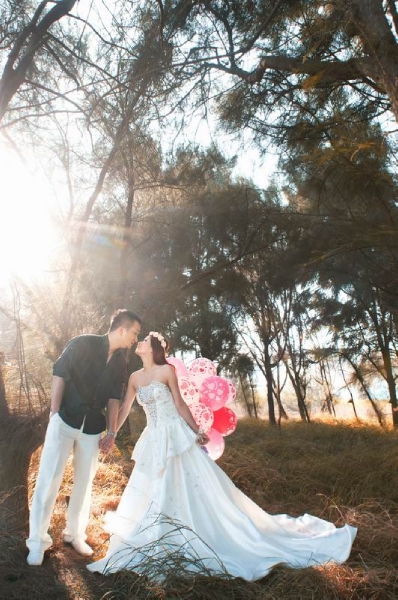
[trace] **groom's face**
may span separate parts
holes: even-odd
[[[130,348],[138,341],[138,337],[142,328],[138,322],[134,322],[129,328],[123,328],[123,348]]]

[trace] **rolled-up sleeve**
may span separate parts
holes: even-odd
[[[71,378],[70,372],[71,374],[72,363],[77,345],[77,339],[72,339],[67,345],[53,366],[53,375],[63,378],[65,381],[69,381]]]

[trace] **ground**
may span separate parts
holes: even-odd
[[[90,573],[85,567],[90,560],[79,556],[73,549],[62,542],[65,509],[70,489],[72,472],[69,468],[57,502],[51,527],[54,545],[46,555],[42,567],[29,567],[26,563],[25,530],[0,533],[0,600],[62,600],[161,599],[227,600],[231,599],[254,600],[365,599],[392,600],[398,598],[398,435],[394,432],[358,424],[340,425],[335,423],[285,424],[280,431],[257,421],[240,421],[237,431],[226,439],[226,450],[219,462],[238,487],[270,513],[288,513],[294,516],[307,512],[332,521],[337,525],[347,522],[358,527],[358,535],[350,558],[345,565],[333,565],[297,570],[278,568],[260,582],[248,583],[238,579],[225,580],[206,577],[170,581],[163,587],[155,586],[131,573],[108,577]],[[135,438],[126,433],[118,439],[118,446],[113,455],[102,460],[96,477],[88,541],[95,550],[94,558],[102,557],[106,550],[108,537],[102,528],[103,513],[115,508],[133,465],[130,456]],[[40,452],[33,457],[30,472],[30,487],[34,481]],[[143,424],[138,415],[132,422],[133,431],[138,432]]]

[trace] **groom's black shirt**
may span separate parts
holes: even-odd
[[[89,434],[98,434],[106,429],[106,422],[104,411],[109,399],[122,399],[127,376],[127,363],[125,352],[120,349],[115,351],[107,364],[109,341],[107,335],[102,336],[87,334],[72,339],[65,348],[53,367],[53,375],[63,378],[65,382],[65,389],[63,395],[59,414],[63,421],[74,428],[80,429],[84,421],[83,432]]]

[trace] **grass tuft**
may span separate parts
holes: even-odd
[[[239,488],[270,513],[286,513],[296,516],[308,512],[338,524],[349,523],[359,528],[350,559],[343,565],[328,565],[297,570],[279,566],[261,581],[251,582],[226,577],[189,573],[189,566],[179,559],[178,552],[166,564],[152,563],[162,582],[154,583],[145,576],[126,571],[106,577],[88,572],[85,567],[88,562],[62,543],[65,507],[70,493],[72,472],[70,464],[55,508],[51,529],[54,545],[42,567],[28,567],[25,562],[25,531],[0,531],[0,596],[12,600],[22,599],[141,600],[163,599],[216,600],[395,600],[398,596],[398,433],[365,426],[316,423],[309,424],[287,423],[280,431],[261,422],[242,420],[234,434],[226,439],[226,450],[219,463]],[[95,548],[95,559],[104,557],[108,543],[108,535],[101,529],[105,511],[115,509],[133,466],[130,459],[132,447],[131,438],[125,435],[118,438],[118,449],[112,456],[102,459],[95,483],[88,542]],[[39,457],[39,452],[31,462],[29,485],[33,485]],[[142,429],[142,414],[129,420],[136,440],[138,420]],[[156,548],[147,548],[148,555],[152,556]],[[193,562],[198,564],[198,557],[192,557]]]

